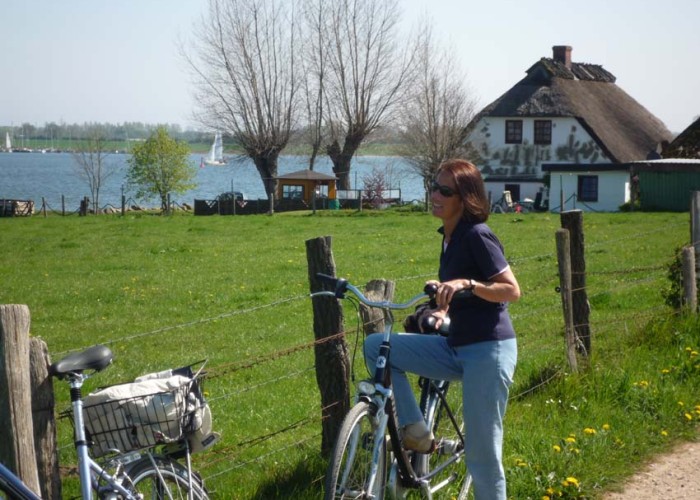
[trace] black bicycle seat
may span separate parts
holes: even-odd
[[[80,373],[86,370],[94,370],[98,372],[110,365],[113,359],[113,353],[108,347],[101,345],[95,345],[81,352],[70,354],[62,359],[52,364],[49,368],[49,374],[52,376],[61,377],[71,373]]]

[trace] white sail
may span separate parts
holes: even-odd
[[[217,133],[213,144],[207,157],[202,160],[207,165],[213,165],[217,166],[226,165],[227,161],[223,155],[223,143],[221,134]]]
[[[6,132],[5,144],[5,148],[8,152],[11,151],[12,146],[11,145],[11,141],[10,137],[9,132]]]

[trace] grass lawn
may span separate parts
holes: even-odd
[[[86,389],[130,379],[145,372],[180,366],[206,357],[209,376],[205,386],[222,440],[212,451],[196,456],[196,464],[216,498],[319,498],[325,465],[320,456],[320,408],[314,368],[312,317],[304,241],[330,234],[337,273],[358,285],[379,277],[396,281],[399,300],[419,292],[425,279],[435,278],[439,248],[438,221],[425,213],[392,211],[294,213],[228,217],[161,216],[145,215],[0,219],[0,242],[5,251],[0,263],[0,304],[27,303],[32,315],[31,333],[44,339],[54,360],[73,350],[106,342],[116,354],[114,365],[88,382]],[[696,318],[678,315],[664,303],[661,291],[670,288],[666,272],[679,247],[689,241],[689,214],[653,213],[584,214],[588,298],[591,305],[592,354],[579,373],[571,373],[566,362],[554,235],[559,226],[558,214],[497,214],[488,222],[500,238],[523,291],[523,299],[510,308],[519,339],[519,364],[506,420],[505,462],[511,498],[590,498],[621,481],[648,455],[694,435],[700,415],[698,354],[700,335]],[[69,423],[62,419],[59,424],[62,464],[73,463]],[[355,318],[352,308],[344,310],[349,345],[355,344]],[[67,404],[67,391],[56,383],[59,410]],[[360,356],[355,360],[358,377],[363,374]]]

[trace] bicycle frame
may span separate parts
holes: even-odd
[[[119,494],[126,500],[136,499],[126,488],[119,484],[118,480],[106,471],[89,456],[89,446],[86,437],[83,414],[83,403],[81,395],[81,388],[84,382],[89,376],[79,373],[68,375],[69,384],[71,389],[71,404],[73,411],[75,434],[75,446],[77,454],[81,491],[81,498],[86,499],[91,499],[93,489],[97,490],[101,480],[105,481],[114,492]]]
[[[40,497],[38,496],[24,484],[20,478],[16,476],[13,472],[0,462],[0,492],[5,492],[9,494],[10,498],[22,500],[40,500]]]

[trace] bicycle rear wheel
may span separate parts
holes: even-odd
[[[418,471],[420,476],[427,476],[444,467],[431,478],[430,483],[433,493],[440,491],[439,498],[450,498],[458,500],[465,500],[471,487],[472,479],[466,468],[464,457],[464,432],[462,396],[459,390],[448,391],[449,382],[424,380],[421,398],[421,406],[429,426],[433,431],[437,444],[437,450],[429,455],[417,454],[414,468]]]
[[[368,485],[372,465],[376,430],[373,419],[370,414],[370,405],[365,402],[359,401],[349,412],[343,421],[326,475],[325,494],[324,498],[328,500],[335,499],[361,499],[366,498],[370,495]],[[384,498],[384,491],[386,480],[386,443],[383,438],[379,444],[378,455],[378,468],[374,483],[371,489],[372,498],[380,499]]]
[[[194,470],[190,476],[186,467],[174,460],[166,457],[152,456],[143,459],[133,465],[126,473],[131,481],[131,489],[134,493],[143,495],[144,500],[179,499],[188,499],[205,500],[209,498],[199,475]]]

